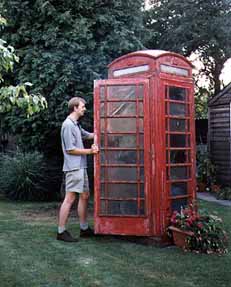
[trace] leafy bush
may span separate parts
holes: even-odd
[[[212,183],[213,185],[216,181],[216,169],[214,165],[209,157],[208,153],[206,152],[203,153],[198,151],[196,155],[198,157],[196,158],[197,164],[197,178],[198,182],[201,182],[206,183],[209,187]]]
[[[47,184],[50,180],[49,172],[48,167],[46,163],[42,154],[38,152],[31,152],[25,153],[18,151],[15,153],[9,154],[5,154],[1,155],[0,174],[1,174],[0,181],[0,190],[9,198],[13,200],[46,200],[51,198],[50,189]]]
[[[223,187],[225,188],[221,188],[217,194],[216,193],[217,199],[231,200],[231,187]]]

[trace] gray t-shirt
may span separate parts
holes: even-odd
[[[65,121],[63,122],[61,130],[61,136],[62,148],[64,156],[63,172],[64,171],[70,171],[81,168],[87,168],[87,164],[86,155],[72,155],[67,153],[68,150],[80,149],[84,149],[84,147],[82,139],[84,139],[89,138],[91,134],[80,127],[77,121],[74,121],[68,117],[67,117]]]

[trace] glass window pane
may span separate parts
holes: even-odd
[[[137,179],[137,172],[135,167],[107,167],[106,170],[107,176],[107,180],[112,181],[136,181]],[[104,171],[105,169],[103,166],[101,169],[101,180],[106,180]]]
[[[124,199],[133,198],[137,198],[137,191],[138,189],[137,184],[109,184],[111,183],[107,184],[107,194],[105,194],[105,184],[101,184],[101,188],[100,193],[101,197],[105,197],[109,198],[118,199],[122,198]]]
[[[143,123],[144,125],[143,119],[139,119],[138,122],[139,127],[138,125],[138,131],[141,132],[145,131],[144,130],[144,128]]]
[[[188,168],[190,167],[171,167],[170,170],[170,179],[174,180],[179,179],[187,179],[189,177],[188,172]]]
[[[187,156],[188,152],[184,150],[177,150],[173,151],[170,151],[170,159],[171,163],[184,163],[188,162],[189,157],[189,155],[187,159]]]
[[[186,106],[183,104],[170,103],[170,115],[186,116]]]
[[[186,131],[186,121],[183,119],[170,119],[170,131]]]
[[[141,133],[139,135],[139,142],[138,146],[141,148],[145,147],[144,146],[144,135],[145,134]]]
[[[140,215],[144,215],[145,213],[145,202],[142,200],[140,203],[140,210],[139,211]]]
[[[124,86],[120,85],[122,86],[109,86],[108,89],[108,95],[107,99],[110,100],[124,100],[124,101],[129,99],[130,100],[135,100],[135,85],[132,86],[132,85],[127,86],[123,85]]]
[[[101,182],[100,189],[100,197],[105,197],[106,196],[105,191],[105,184],[102,184]]]
[[[138,103],[138,109],[136,106],[136,102],[108,102],[107,105],[107,116],[137,116],[135,115],[143,116],[143,103]]]
[[[171,186],[171,194],[172,196],[185,195],[187,194],[187,183],[185,182],[181,183],[172,183]]]
[[[100,139],[100,146],[101,148],[105,147],[105,141],[104,134],[101,134]]]
[[[125,135],[116,135],[106,134],[106,135],[102,133],[100,139],[101,148],[102,147],[106,147],[105,142],[105,137],[107,140],[107,147],[113,147],[120,148],[118,147],[127,148],[135,148],[138,146],[141,150],[144,146],[144,141],[143,134],[140,134],[138,144],[136,141],[136,135],[129,135],[131,134]],[[142,153],[141,156],[143,157]]]
[[[144,151],[140,151],[139,154],[139,163],[142,164],[144,163]]]
[[[138,99],[141,99],[139,100],[143,99],[144,94],[144,90],[143,85],[139,85],[137,88]]]
[[[113,71],[113,76],[116,77],[121,76],[128,75],[132,74],[137,73],[145,72],[149,70],[149,65],[139,65],[141,66],[130,67],[117,70]]]
[[[105,88],[106,87],[102,86],[100,88],[100,100],[103,101],[105,100]]]
[[[103,117],[105,116],[105,103],[100,103],[100,116]]]
[[[105,214],[107,213],[106,206],[106,201],[104,200],[100,200],[100,213]]]
[[[144,198],[144,184],[140,184],[140,198]]]
[[[142,166],[140,169],[140,180],[144,181],[144,169]]]
[[[108,105],[108,116],[135,116],[136,114],[136,102],[109,102]]]
[[[186,94],[187,92],[185,88],[177,87],[169,87],[169,97],[171,100],[175,100],[184,101],[186,100]]]
[[[100,130],[103,134],[105,131],[105,119],[100,119]]]
[[[116,150],[118,151],[105,151],[107,152],[101,151],[100,155],[101,157],[101,164],[105,164],[103,163],[110,164],[136,164],[137,162],[137,152],[135,151],[120,151]],[[139,162],[141,164],[143,163],[143,159],[141,156]]]
[[[189,75],[189,71],[187,69],[171,66],[165,64],[161,64],[160,67],[161,71],[165,73],[175,74],[176,75],[183,76],[187,76]]]
[[[133,119],[108,119],[107,132],[135,132],[136,130],[136,120],[135,118]]]
[[[105,131],[109,133],[112,132],[136,132],[136,118],[132,119],[114,118],[108,118],[107,121],[107,131]],[[143,131],[143,119],[140,119],[139,122],[139,131]],[[101,130],[103,133],[103,124],[101,124]]]
[[[172,205],[171,203],[172,211],[180,211],[182,206],[183,209],[187,204],[187,200],[186,198],[184,199],[180,199],[172,200]]]
[[[139,102],[138,107],[138,114],[139,116],[143,116],[144,114],[143,107],[143,103]]]
[[[173,136],[171,133],[170,138],[170,147],[185,147],[187,146],[186,137],[188,136],[184,135],[178,135],[174,134]]]
[[[107,141],[107,146],[110,147],[115,147],[120,148],[118,147],[129,148],[136,148],[137,145],[136,140],[136,135],[112,135],[108,134],[106,135]],[[142,148],[144,147],[143,140],[143,134],[140,134],[140,139],[139,144],[138,144],[140,148]],[[104,134],[101,134],[101,147],[105,147],[105,139]]]
[[[100,192],[100,197],[119,199],[122,198],[126,199],[131,198],[138,198],[138,190],[138,186],[140,186],[140,194],[139,198],[144,199],[144,184],[135,184],[127,183],[129,184],[114,183],[110,183],[104,184],[106,183],[101,183]],[[106,187],[107,185],[107,192],[105,191]]]
[[[136,215],[138,214],[137,201],[108,201],[108,214],[115,215]]]

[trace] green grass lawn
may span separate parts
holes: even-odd
[[[94,287],[98,286],[115,287],[135,286],[180,287],[227,287],[231,286],[231,253],[220,256],[189,253],[185,253],[176,247],[169,247],[163,248],[132,243],[112,237],[101,237],[82,239],[77,243],[65,243],[55,240],[56,232],[56,221],[57,203],[13,203],[0,198],[0,287],[23,287],[52,286],[56,287],[67,286]],[[223,218],[226,230],[231,238],[231,208],[200,201],[200,207],[216,214]],[[74,236],[78,236],[79,228],[74,217],[71,217],[69,226]]]

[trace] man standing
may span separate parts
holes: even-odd
[[[86,155],[98,153],[98,147],[93,144],[90,149],[84,148],[82,139],[94,139],[94,133],[90,133],[81,128],[78,122],[79,118],[83,116],[86,110],[85,104],[85,100],[79,97],[73,97],[68,103],[69,115],[63,123],[61,130],[61,135],[62,147],[64,158],[63,170],[65,174],[65,197],[60,209],[59,216],[59,222],[58,227],[57,240],[60,240],[68,242],[74,242],[79,241],[72,237],[65,227],[72,205],[76,198],[78,192],[79,198],[77,210],[80,222],[80,237],[89,236],[94,234],[93,230],[88,226],[87,217],[87,209],[89,194],[89,189],[88,178],[86,169],[87,165]]]

